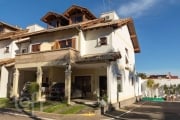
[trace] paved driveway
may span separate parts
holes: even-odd
[[[125,107],[125,108],[118,111],[110,112],[106,114],[108,116],[115,119],[134,120],[180,120],[180,102],[143,102],[145,103],[138,104],[134,104],[128,107]]]

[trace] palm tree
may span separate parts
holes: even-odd
[[[151,93],[151,98],[153,96],[152,93],[153,93],[152,90],[154,86],[155,82],[153,81],[155,80],[149,79],[147,81],[147,87],[150,89]]]

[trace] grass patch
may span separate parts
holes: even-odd
[[[73,106],[69,106],[64,110],[61,112],[59,113],[64,114],[75,114],[79,112],[86,107],[83,105],[75,105]]]
[[[74,114],[81,113],[85,111],[86,113],[89,110],[93,111],[91,110],[93,109],[89,107],[84,105],[80,104],[67,105],[66,103],[62,102],[51,101],[41,102],[37,102],[33,103],[29,101],[23,101],[25,102],[21,102],[20,104],[24,110],[26,110],[41,111],[49,113],[64,114]],[[15,108],[15,103],[14,103],[7,98],[1,98],[0,101],[0,108]]]
[[[63,103],[60,103],[55,105],[45,106],[46,107],[42,110],[45,112],[51,113],[54,112],[58,111],[60,109],[65,109],[63,108],[67,107],[67,105]]]
[[[10,101],[6,98],[0,98],[0,108],[2,108],[6,107],[9,102]]]
[[[13,108],[14,106],[14,104],[7,98],[0,98],[0,108]]]

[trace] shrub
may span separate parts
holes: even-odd
[[[35,82],[30,82],[32,83],[28,84],[27,89],[30,94],[31,94],[35,93],[39,91],[39,84]]]

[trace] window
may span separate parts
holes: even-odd
[[[71,38],[73,39],[69,39],[60,41],[59,40],[60,48],[66,48],[71,47],[75,49],[75,38]]]
[[[26,48],[22,48],[21,53],[27,53],[27,49]]]
[[[34,44],[33,46],[32,44],[31,52],[36,52],[40,51],[40,44]]]
[[[107,37],[103,37],[99,38],[99,46],[106,45],[107,45]]]
[[[9,46],[6,46],[4,53],[9,53]]]
[[[78,23],[83,21],[83,19],[82,15],[76,15],[72,17],[72,23]]]

